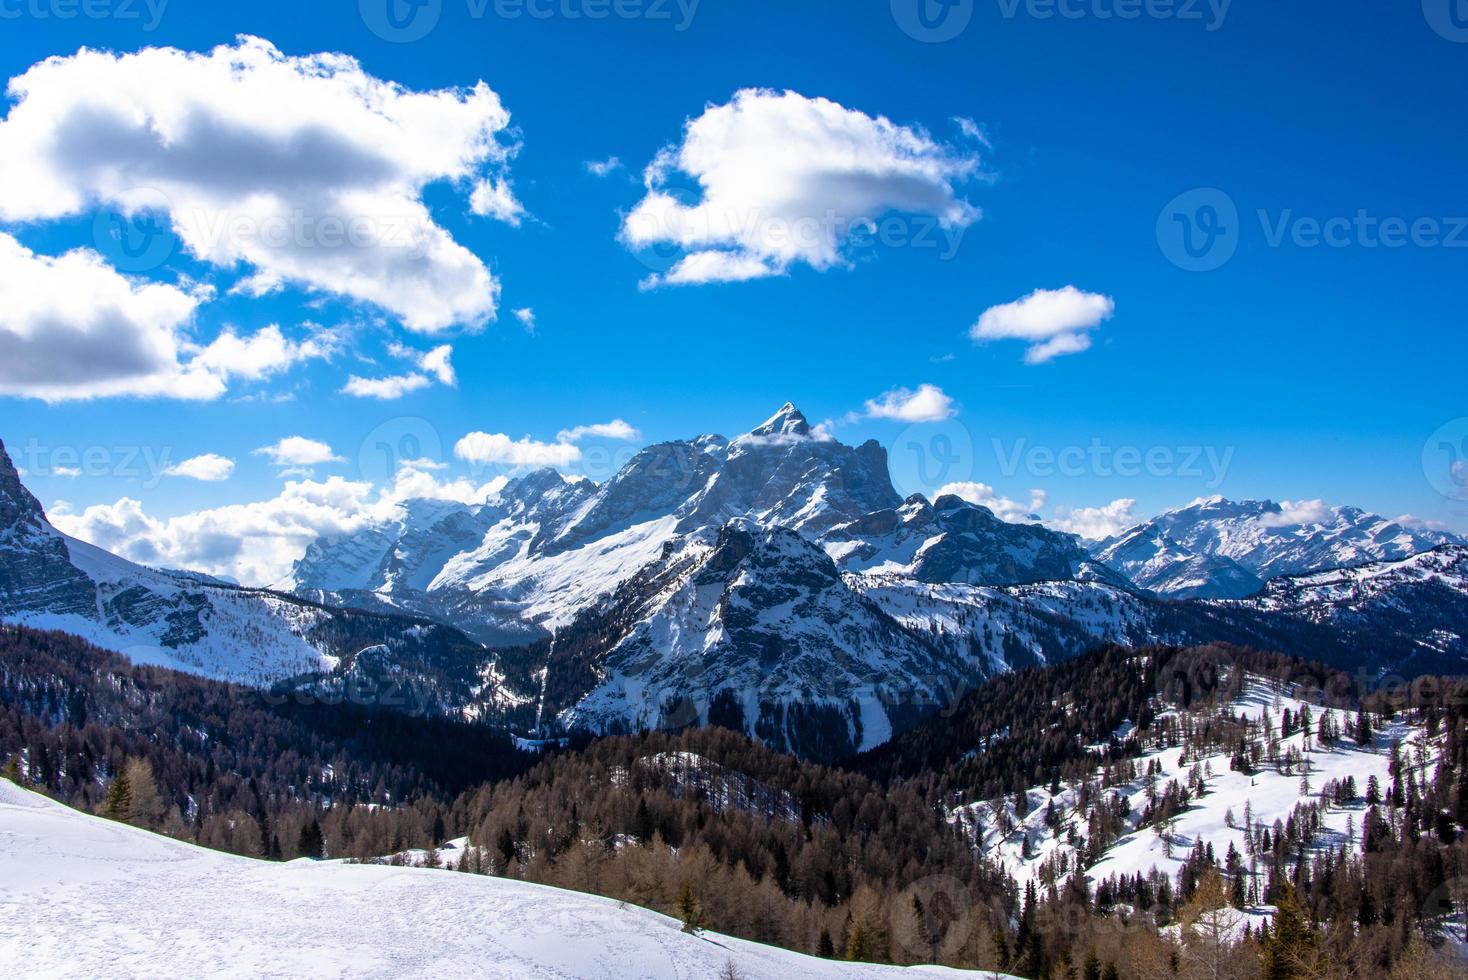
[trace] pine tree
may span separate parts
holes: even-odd
[[[1276,897],[1277,911],[1274,918],[1274,927],[1264,945],[1262,972],[1262,980],[1297,980],[1304,976],[1299,963],[1314,945],[1314,936],[1301,908],[1292,885],[1283,879],[1278,886]]]
[[[19,754],[15,754],[10,757],[2,771],[0,771],[0,776],[11,781],[17,785],[25,785],[21,774]]]
[[[1082,973],[1082,980],[1101,980],[1102,972],[1101,964],[1096,952],[1093,947],[1088,953],[1084,962]]]
[[[1359,745],[1368,746],[1372,743],[1373,737],[1372,727],[1368,715],[1363,707],[1358,712],[1355,729],[1355,738]]]
[[[676,907],[679,918],[682,923],[682,931],[686,933],[696,935],[703,926],[703,916],[692,887],[691,881],[685,879],[676,902]]]
[[[833,941],[828,928],[822,928],[816,950],[816,955],[821,958],[828,959],[834,959],[835,955],[835,950]]]
[[[299,856],[315,860],[323,858],[324,846],[323,834],[317,819],[313,819],[307,824],[303,825],[297,844],[297,852]]]
[[[128,820],[132,812],[132,793],[125,766],[117,775],[109,788],[102,815],[109,819],[120,821]]]

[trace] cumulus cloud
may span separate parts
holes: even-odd
[[[341,391],[345,394],[360,398],[370,398],[380,400],[395,400],[409,393],[429,386],[432,382],[423,374],[408,374],[375,378],[364,378],[351,374]]]
[[[561,431],[557,436],[557,442],[576,443],[587,437],[626,441],[634,441],[641,438],[640,431],[622,419],[618,418],[606,423],[580,425]]]
[[[456,500],[465,503],[481,502],[504,485],[503,477],[481,484],[465,478],[442,481],[423,469],[405,464],[400,468],[392,486],[376,490],[371,483],[332,477],[324,481],[290,481],[271,499],[202,510],[165,519],[150,516],[140,501],[125,497],[112,504],[94,505],[77,514],[65,508],[51,513],[51,519],[62,531],[144,564],[192,569],[254,585],[287,585],[292,565],[318,537],[347,534],[370,522],[391,517],[404,500],[424,498]]]
[[[233,460],[214,453],[207,453],[183,461],[164,470],[164,475],[183,477],[206,482],[218,482],[228,480],[234,472],[235,464]]]
[[[970,338],[977,342],[1017,339],[1030,342],[1025,357],[1026,363],[1037,364],[1062,356],[1087,350],[1092,345],[1089,332],[1114,314],[1114,300],[1109,296],[1081,291],[1071,284],[1057,290],[1038,289],[1021,299],[992,307],[984,312],[970,330]]]
[[[435,379],[441,384],[452,387],[457,385],[457,376],[451,362],[452,346],[444,344],[425,352],[395,342],[387,348],[393,356],[410,362],[419,369],[411,373],[374,378],[350,375],[341,392],[356,397],[383,400],[395,400],[407,394],[430,386]]]
[[[497,464],[536,467],[566,467],[580,459],[582,451],[574,444],[562,442],[548,443],[525,438],[517,440],[503,433],[471,432],[456,442],[454,452],[457,457],[473,464]]]
[[[253,454],[268,456],[274,465],[284,467],[307,467],[329,463],[343,462],[342,457],[337,456],[327,443],[299,436],[286,437],[271,445],[254,450]]]
[[[520,225],[525,212],[524,208],[515,196],[507,179],[495,178],[479,182],[471,194],[470,205],[473,213],[494,218],[516,227]]]
[[[245,37],[204,54],[156,47],[125,55],[90,49],[37,63],[8,84],[14,105],[0,125],[0,220],[56,220],[106,206],[130,217],[162,211],[187,251],[216,267],[248,269],[244,289],[264,293],[287,283],[381,306],[414,330],[431,332],[457,325],[477,326],[494,317],[500,285],[482,261],[435,222],[422,197],[425,186],[440,181],[471,189],[471,210],[514,222],[521,212],[505,173],[516,146],[505,139],[510,119],[497,94],[481,81],[469,89],[414,91],[367,74],[356,60],[343,54],[284,55],[266,40]]]
[[[423,354],[419,362],[421,368],[436,378],[440,384],[451,387],[456,386],[457,382],[456,374],[451,363],[452,347],[448,345],[441,345]]]
[[[1140,522],[1135,513],[1136,499],[1121,498],[1103,506],[1078,508],[1056,507],[1053,516],[1045,520],[1045,524],[1053,529],[1076,534],[1087,540],[1098,540],[1114,536],[1135,526]]]
[[[583,165],[587,172],[602,179],[623,168],[622,161],[614,155],[602,161],[585,161]]]
[[[1037,489],[1031,490],[1028,503],[1021,503],[1001,495],[992,486],[979,482],[960,482],[943,485],[934,495],[934,499],[946,495],[953,495],[974,504],[986,507],[1002,520],[1011,523],[1033,523],[1038,520],[1037,513],[1045,507],[1047,496],[1045,491]]]
[[[80,477],[83,471],[77,467],[63,466],[53,466],[51,472],[52,476],[61,478],[74,479]]]
[[[8,234],[0,233],[0,338],[0,393],[57,401],[119,395],[162,396],[202,399],[219,397],[226,385],[215,365],[207,359],[196,366],[184,361],[185,331],[200,301],[195,295],[171,285],[135,281],[116,272],[97,253],[83,248],[54,257],[36,255]]]
[[[1269,528],[1322,524],[1330,520],[1333,516],[1331,507],[1321,499],[1293,501],[1284,500],[1279,502],[1279,511],[1266,513],[1259,518],[1260,525]]]
[[[738,281],[781,274],[798,262],[822,270],[848,262],[842,251],[852,231],[893,212],[933,216],[945,227],[964,227],[979,219],[979,210],[960,197],[956,185],[977,174],[979,159],[974,155],[937,142],[920,128],[902,126],[822,98],[810,98],[794,92],[748,89],[737,92],[729,103],[710,107],[686,124],[681,142],[663,149],[645,171],[646,196],[625,216],[619,238],[631,249],[670,245],[686,253],[667,273],[644,280],[646,286]],[[684,193],[677,184],[689,178],[699,186],[696,198]]]
[[[520,321],[526,332],[532,335],[536,334],[536,314],[532,308],[526,307],[514,309],[512,312],[516,319]]]
[[[333,332],[319,331],[300,342],[287,339],[277,325],[270,325],[251,335],[241,337],[228,327],[206,346],[192,349],[198,351],[190,363],[190,368],[203,368],[223,378],[236,376],[250,380],[258,380],[286,369],[301,362],[332,357],[339,348],[339,339]]]
[[[889,419],[911,423],[942,421],[957,416],[957,411],[952,398],[936,386],[922,383],[915,392],[902,387],[890,390],[876,399],[865,401],[866,416],[873,418]]]

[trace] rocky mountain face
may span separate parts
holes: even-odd
[[[1104,644],[1235,642],[1377,671],[1462,670],[1468,661],[1459,625],[1468,619],[1461,549],[1431,536],[1345,507],[1303,524],[1275,503],[1206,501],[1155,519],[1088,551],[1078,538],[1034,524],[1012,524],[955,496],[899,498],[878,443],[849,447],[817,431],[788,403],[762,424],[733,440],[713,435],[649,446],[602,486],[544,470],[522,474],[481,504],[410,500],[386,521],[313,544],[295,567],[293,596],[251,591],[141,568],[58,534],[9,468],[0,472],[5,524],[0,530],[0,614],[65,627],[149,662],[262,683],[298,673],[333,691],[355,674],[415,677],[436,708],[532,730],[621,731],[719,722],[804,755],[829,759],[870,748],[955,700],[981,680],[1019,667],[1063,661]],[[1322,572],[1353,559],[1349,572]]]
[[[1175,597],[1240,598],[1257,593],[1266,581],[1276,577],[1405,558],[1444,544],[1466,544],[1465,539],[1450,533],[1410,526],[1351,507],[1286,507],[1271,501],[1230,501],[1216,496],[1164,514],[1094,546],[1093,556],[1144,589]]]
[[[24,486],[10,457],[0,444],[0,613],[53,613],[59,615],[90,616],[98,611],[98,598],[95,583],[71,564],[64,537],[49,524],[40,503]]]

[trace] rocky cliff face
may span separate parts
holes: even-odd
[[[94,582],[72,565],[65,538],[49,524],[41,505],[22,483],[18,472],[4,446],[0,443],[0,615],[34,612],[49,612],[61,615],[95,615],[99,600]]]

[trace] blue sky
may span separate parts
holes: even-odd
[[[902,1],[640,4],[644,17],[587,19],[585,0],[554,0],[551,17],[507,17],[463,0],[443,0],[434,29],[408,44],[378,37],[373,2],[226,4],[170,0],[155,23],[146,4],[96,8],[113,16],[60,19],[61,0],[6,4],[5,77],[86,46],[127,53],[151,45],[201,52],[252,33],[290,57],[341,51],[370,76],[425,91],[487,83],[511,116],[500,139],[519,148],[498,167],[524,211],[517,225],[471,213],[465,187],[433,182],[423,193],[435,223],[481,260],[502,288],[496,321],[422,334],[379,305],[291,285],[263,296],[225,294],[251,268],[212,264],[179,249],[145,278],[217,289],[180,329],[202,346],[227,326],[244,337],[272,324],[298,342],[317,325],[337,331],[337,350],[254,380],[232,376],[217,398],[0,399],[0,433],[44,502],[66,500],[74,512],[131,496],[155,519],[276,496],[285,469],[253,451],[291,435],[326,442],[345,462],[315,466],[314,478],[362,479],[363,445],[407,433],[438,449],[445,481],[469,470],[451,447],[470,431],[554,444],[561,430],[620,418],[639,431],[637,440],[582,438],[578,468],[604,478],[605,462],[645,442],[751,428],[788,398],[847,442],[873,437],[891,447],[904,490],[974,480],[1027,507],[1039,487],[1047,518],[1128,498],[1139,517],[1209,494],[1348,503],[1468,529],[1468,504],[1452,498],[1446,449],[1468,436],[1464,300],[1468,199],[1463,180],[1468,43],[1413,3],[1177,5],[1169,17],[1110,18],[1126,1],[1087,0],[1049,18],[1043,1],[958,0],[970,23],[952,40],[925,44],[901,30]],[[946,184],[983,216],[954,228],[951,250],[931,213],[893,211],[905,222],[878,244],[842,242],[839,262],[820,270],[801,260],[752,281],[638,288],[670,264],[618,241],[623,219],[645,196],[641,171],[663,147],[682,142],[684,122],[752,87],[789,91],[924,134],[943,152],[978,164]],[[984,310],[1067,285],[1112,300],[1112,315],[1082,329],[1091,348],[1032,365],[1022,339],[976,343],[968,334]],[[50,474],[48,451],[101,447],[111,460],[137,446],[174,462],[212,452],[236,462],[229,480],[158,479],[112,462],[70,478]],[[1169,202],[1198,189],[1182,206],[1232,204],[1228,261],[1206,272],[1184,269]],[[431,381],[393,401],[343,395],[347,378],[424,372],[388,351],[393,343],[424,351],[450,343],[456,385]],[[35,256],[97,246],[94,206],[60,216],[0,223]],[[952,418],[921,422],[866,417],[866,401],[923,384],[942,389]],[[1096,461],[1094,447],[1154,452],[1163,463],[1128,477]],[[1415,240],[1389,248],[1356,215],[1418,224]],[[1336,244],[1313,244],[1309,220],[1343,219]],[[1071,446],[1088,450],[1079,467],[1039,465]],[[617,157],[624,166],[599,178],[585,164]],[[510,311],[534,309],[533,334]],[[957,117],[977,123],[982,137],[963,134]],[[508,469],[476,467],[476,481]]]

